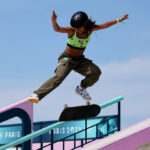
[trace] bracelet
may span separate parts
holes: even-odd
[[[121,21],[118,19],[116,19],[117,23],[119,23]]]

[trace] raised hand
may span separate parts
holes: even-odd
[[[126,14],[119,19],[121,21],[122,21],[129,18],[129,16],[130,15]]]
[[[58,14],[57,16],[54,10],[51,17],[51,18],[52,21],[56,21],[57,20]]]

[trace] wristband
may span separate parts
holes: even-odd
[[[117,23],[119,23],[121,21],[118,19],[116,19]]]

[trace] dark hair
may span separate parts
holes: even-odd
[[[84,25],[87,30],[88,30],[92,29],[95,25],[96,22],[91,20],[92,19],[88,19],[87,23]]]

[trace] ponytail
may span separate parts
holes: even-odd
[[[94,26],[96,22],[91,20],[92,19],[88,19],[87,24],[86,22],[85,27],[87,30],[91,30]]]

